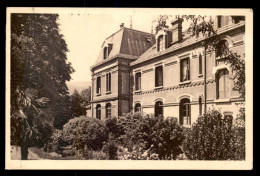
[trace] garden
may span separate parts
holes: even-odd
[[[41,159],[68,160],[245,160],[245,115],[242,108],[239,116],[235,119],[231,116],[225,116],[218,110],[212,109],[202,116],[198,117],[197,121],[189,128],[185,127],[179,125],[177,118],[173,117],[162,118],[164,117],[143,116],[137,113],[135,114],[128,113],[123,116],[110,118],[103,121],[94,118],[83,116],[73,118],[66,123],[61,130],[55,129],[49,138],[47,143],[48,145],[44,147],[32,147],[29,151],[36,153]]]

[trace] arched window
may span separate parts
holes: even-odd
[[[191,125],[191,113],[190,100],[187,98],[185,98],[181,100],[180,103],[180,125]]]
[[[155,117],[163,116],[163,102],[161,101],[157,101],[155,104]]]
[[[229,51],[229,44],[227,40],[223,40],[219,41],[219,42],[216,47],[216,57],[225,57],[223,56],[228,55]]]
[[[158,38],[158,51],[162,51],[164,47],[164,40],[162,39],[164,39],[163,36],[164,35],[160,35]]]
[[[107,51],[107,47],[104,47],[103,53],[104,61],[107,57],[107,53],[108,55]]]
[[[106,107],[106,118],[111,118],[111,103],[107,103],[105,109]]]
[[[96,117],[97,119],[101,119],[101,105],[99,103],[96,107]]]
[[[227,69],[223,69],[219,71],[217,75],[217,98],[221,99],[222,98],[228,98],[229,96],[229,71]]]
[[[141,113],[141,104],[140,103],[136,103],[135,106],[135,112],[137,112]]]

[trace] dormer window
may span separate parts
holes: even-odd
[[[229,44],[227,40],[222,40],[217,44],[216,51],[216,58],[223,58],[229,54]]]
[[[104,47],[103,53],[104,51],[103,57],[104,55],[104,60],[107,59],[107,47]]]
[[[236,24],[242,21],[245,21],[245,16],[231,16],[232,19],[232,23]]]
[[[164,40],[164,39],[163,35],[162,35],[158,37],[158,48],[157,46],[158,50],[158,51],[162,51],[163,50],[165,45]]]
[[[104,60],[108,58],[110,53],[112,49],[113,44],[112,43],[108,43],[107,46],[104,47],[103,52],[103,56]]]

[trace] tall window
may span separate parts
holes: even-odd
[[[157,101],[155,104],[155,117],[163,116],[163,102],[161,101]]]
[[[106,92],[111,92],[111,73],[107,73],[106,76]]]
[[[200,95],[199,100],[199,115],[202,115],[202,97]]]
[[[185,58],[187,59],[182,59],[180,64],[181,66],[181,72],[180,77],[181,75],[181,82],[190,80],[190,63],[189,58]]]
[[[217,16],[218,20],[218,27],[219,29],[222,25],[221,26],[222,22],[222,16]]]
[[[228,98],[229,94],[229,73],[227,69],[223,69],[218,72],[217,81],[217,98]]]
[[[135,74],[135,90],[141,90],[141,72],[139,72]]]
[[[108,56],[109,56],[112,49],[113,44],[108,44]]]
[[[216,51],[216,57],[222,57],[226,55],[228,55],[229,51],[228,46],[229,48],[229,45],[227,41],[228,40],[222,40],[217,44]]]
[[[185,98],[181,100],[180,103],[180,125],[191,125],[191,113],[190,100],[186,98]]]
[[[107,59],[107,47],[104,47],[103,52],[103,56],[104,60]]]
[[[112,104],[108,103],[106,105],[106,118],[111,118],[111,105]]]
[[[158,51],[162,51],[164,46],[164,44],[163,35],[162,35],[158,37]]]
[[[199,74],[202,74],[202,55],[200,53],[199,58]]]
[[[99,103],[96,107],[96,117],[97,119],[101,119],[101,105]]]
[[[135,112],[137,112],[141,113],[141,104],[140,103],[136,103],[135,106]]]
[[[101,76],[97,77],[96,90],[96,94],[101,94],[101,77],[99,77]]]
[[[161,66],[159,66],[155,68],[155,87],[158,87],[163,86],[163,67]]]

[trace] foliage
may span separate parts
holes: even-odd
[[[84,105],[83,107],[83,100],[81,96],[77,90],[75,89],[71,97],[72,101],[72,113],[73,117],[78,117],[82,115],[86,115],[86,109]]]
[[[94,118],[84,116],[80,116],[72,119],[67,123],[64,125],[63,129],[63,133],[62,140],[68,145],[70,145],[77,150],[80,150],[85,151],[85,144],[89,150],[99,150],[103,147],[103,142],[107,141],[108,137],[108,131],[104,123],[104,122]]]
[[[237,135],[242,135],[243,131],[237,129],[232,128],[232,116],[227,116],[223,117],[221,113],[215,109],[207,111],[207,113],[197,119],[196,123],[193,124],[192,129],[185,129],[185,140],[183,144],[184,151],[186,156],[190,159],[195,160],[223,160],[238,159],[234,155],[235,150],[244,150],[244,148],[239,144],[234,143],[234,140],[240,140]]]
[[[237,91],[240,93],[240,97],[244,99],[242,100],[245,100],[245,61],[241,59],[240,60],[240,55],[237,54],[230,51],[230,53],[227,58],[226,62],[229,64],[232,71],[233,73],[234,71],[233,77],[234,85],[232,89],[232,90]]]
[[[105,144],[102,150],[102,151],[106,153],[109,157],[109,158],[107,159],[112,160],[118,159],[117,153],[118,149],[118,147],[115,139],[112,133],[110,133],[109,136],[108,142]]]
[[[240,108],[240,112],[237,117],[235,123],[232,128],[231,148],[232,154],[232,159],[235,160],[245,160],[245,124],[245,110],[244,108]]]
[[[80,96],[81,96],[83,105],[85,105],[85,106],[89,104],[90,104],[91,98],[91,87],[90,86],[86,89],[82,90]]]
[[[105,123],[108,130],[111,134],[112,135],[114,136],[112,137],[118,138],[122,135],[124,134],[124,130],[122,125],[119,122],[118,124],[118,119],[115,117],[111,117],[113,118],[109,118],[105,119]]]
[[[127,147],[128,151],[136,156],[131,155],[130,158],[143,159],[146,157],[154,156],[151,158],[157,158],[156,155],[160,159],[175,159],[181,152],[182,154],[181,148],[181,144],[184,138],[183,133],[182,127],[179,126],[176,118],[171,117],[164,119],[161,117],[157,118],[153,118],[141,117],[140,115],[136,115],[135,118],[120,118],[118,123],[122,126],[124,130],[124,134],[117,140],[123,147]],[[143,154],[146,150],[147,156],[137,157]],[[138,151],[137,153],[132,151]]]
[[[63,37],[59,32],[59,28],[57,23],[58,15],[54,14],[12,14],[11,17],[11,114],[16,114],[15,111],[19,111],[20,107],[23,106],[23,101],[18,97],[23,97],[26,89],[32,89],[37,90],[36,97],[48,97],[51,101],[45,106],[51,108],[51,114],[55,119],[61,116],[66,119],[70,118],[72,116],[69,112],[69,104],[61,104],[68,96],[68,89],[65,82],[71,79],[70,74],[74,72],[73,68],[71,67],[71,63],[67,62],[66,53],[68,51],[67,46]],[[42,109],[43,112],[46,109]]]

